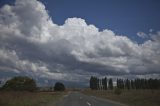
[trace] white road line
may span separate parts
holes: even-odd
[[[97,103],[96,97],[95,96],[91,96],[92,100]]]
[[[86,102],[88,106],[90,106],[92,105],[88,102]]]

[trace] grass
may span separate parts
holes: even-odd
[[[1,90],[0,95],[0,106],[54,106],[55,103],[61,99],[64,94],[66,94],[66,92],[6,92],[8,91],[4,92],[4,91],[2,92]]]
[[[121,103],[123,103],[129,106],[160,106],[160,90],[122,90],[122,93],[119,95],[115,94],[114,91],[115,90],[100,91],[90,90],[86,90],[82,92],[88,95],[91,95],[101,97],[107,99],[114,100],[112,101],[117,101]]]

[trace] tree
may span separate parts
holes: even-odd
[[[125,87],[127,89],[160,89],[160,79],[151,79],[153,78],[148,79],[136,78],[138,79],[131,80],[127,79],[125,80],[121,79],[117,79],[117,88],[124,88]]]
[[[117,79],[117,88],[121,88],[122,85],[121,80],[122,79]]]
[[[130,80],[126,79],[125,84],[125,86],[129,91],[130,87]]]
[[[93,89],[94,89],[94,85],[93,78],[94,80],[93,76],[91,76],[90,81],[90,88]]]
[[[94,79],[95,87],[95,89],[98,90],[99,88],[99,80],[96,76]]]
[[[56,82],[54,88],[55,91],[64,91],[65,89],[65,88],[64,84],[60,82]]]
[[[107,90],[107,78],[105,76],[104,81],[104,89]]]
[[[13,78],[7,81],[6,82],[2,87],[2,90],[7,90],[22,91],[33,91],[37,90],[36,82],[32,79],[26,76],[16,76],[18,77],[13,77]]]
[[[134,80],[131,80],[131,89],[135,89],[135,84]]]
[[[113,87],[113,82],[111,78],[109,80],[109,89],[111,89],[112,91]]]
[[[98,78],[96,78],[96,87],[97,85],[96,90],[100,90],[100,81],[102,81]]]
[[[99,79],[97,77],[91,76],[90,81],[90,88],[93,90],[98,90],[99,86]]]
[[[123,89],[124,89],[125,85],[124,84],[124,80],[122,79],[120,79],[120,88]]]

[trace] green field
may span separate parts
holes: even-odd
[[[1,90],[0,95],[0,106],[54,106],[54,104],[62,98],[62,96],[66,94],[66,92],[2,92]]]
[[[160,90],[122,90],[122,93],[119,95],[115,94],[114,91],[114,90],[101,91],[91,90],[86,90],[82,92],[85,94],[99,97],[101,97],[107,99],[108,99],[122,103],[123,103],[129,106],[160,106]]]

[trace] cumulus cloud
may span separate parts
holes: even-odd
[[[137,35],[141,38],[147,38],[148,36],[146,33],[142,32],[137,32]]]
[[[160,65],[160,44],[159,40],[160,38],[159,33],[154,34],[151,40],[147,40],[142,44],[138,44],[131,40],[125,36],[116,35],[113,31],[107,29],[100,31],[96,26],[87,24],[84,19],[73,17],[75,18],[69,18],[60,26],[55,24],[50,17],[47,12],[44,5],[40,1],[34,0],[16,0],[14,5],[7,5],[3,6],[0,10],[0,71],[8,71],[25,74],[33,75],[37,77],[43,77],[57,80],[80,81],[78,80],[84,81],[88,79],[90,75],[95,75],[99,76],[108,75],[131,75],[129,74],[137,75],[154,74],[159,74]],[[146,38],[147,34],[140,32],[136,34],[142,38]]]
[[[151,34],[154,30],[153,29],[149,29],[149,31]]]

